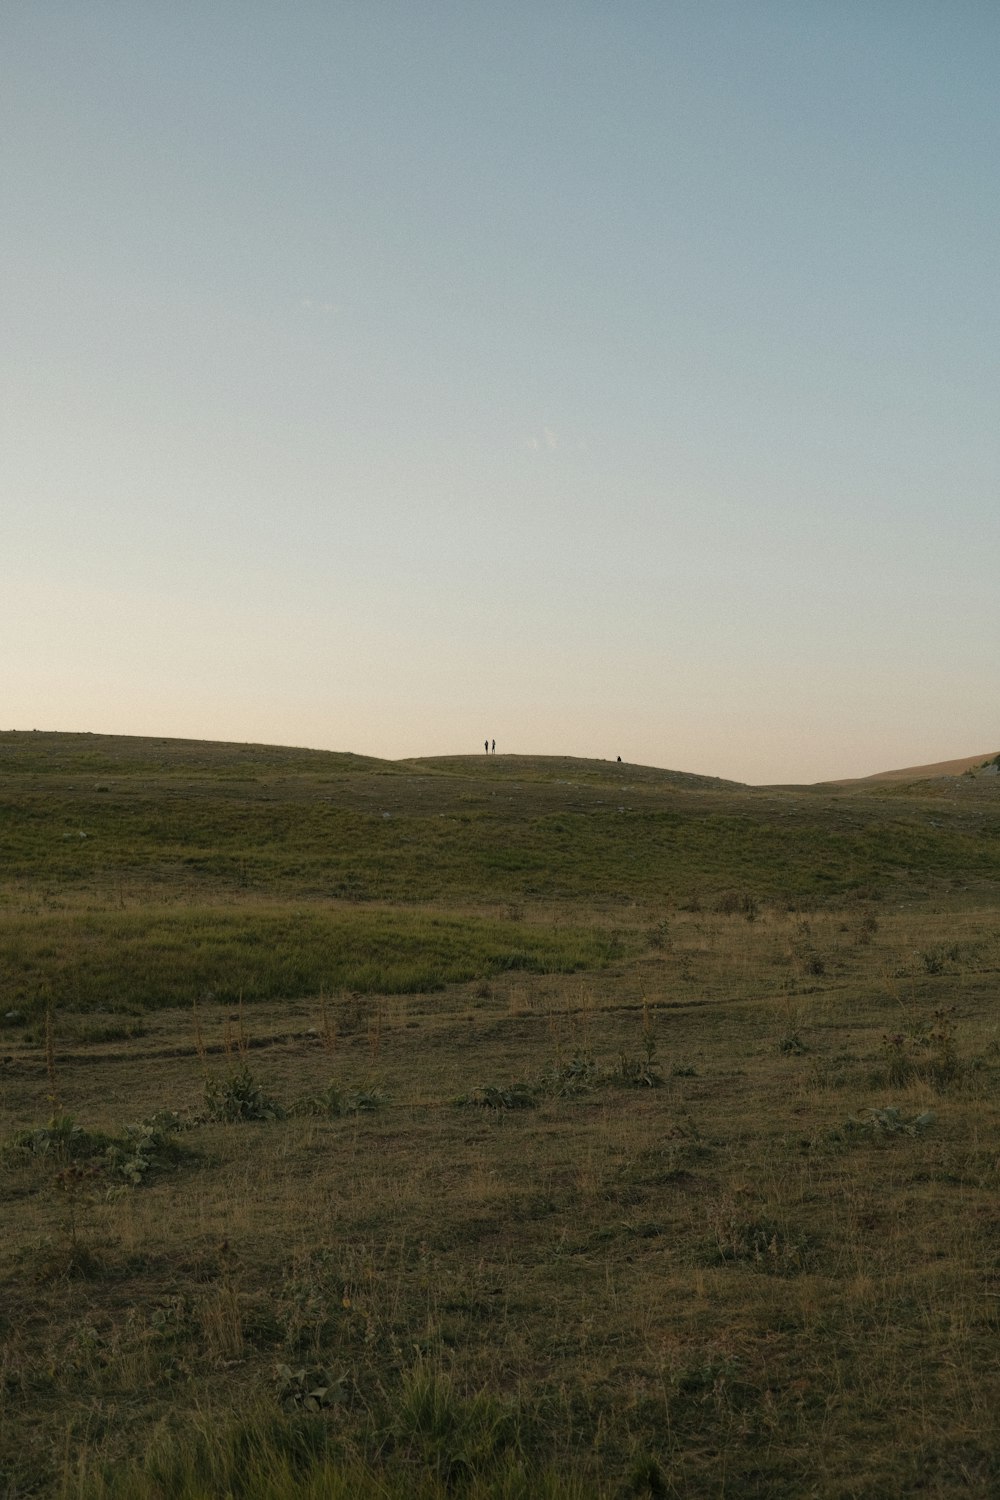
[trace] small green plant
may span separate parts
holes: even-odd
[[[592,1056],[576,1054],[567,1062],[553,1065],[540,1076],[537,1087],[540,1093],[552,1098],[573,1098],[592,1091],[604,1081],[606,1076]]]
[[[797,1031],[786,1035],[779,1041],[778,1050],[784,1055],[802,1055],[809,1050]]]
[[[296,1101],[287,1112],[291,1115],[332,1118],[374,1111],[388,1103],[388,1095],[379,1089],[343,1090],[333,1083],[315,1094],[306,1096]]]
[[[886,1080],[891,1087],[904,1087],[917,1079],[927,1082],[938,1091],[944,1091],[961,1076],[963,1069],[957,1046],[957,1026],[954,1007],[936,1009],[928,1022],[915,1025],[909,1031],[883,1034],[882,1045]]]
[[[95,1188],[104,1176],[107,1166],[105,1154],[111,1139],[102,1133],[88,1131],[68,1114],[55,1116],[44,1126],[22,1130],[3,1146],[2,1157],[4,1161],[15,1167],[37,1162],[58,1203],[61,1246],[39,1266],[52,1277],[77,1276],[89,1277],[99,1273],[99,1262],[81,1236],[80,1227],[85,1207],[93,1200]]]
[[[480,1085],[470,1093],[459,1097],[455,1103],[464,1106],[470,1106],[494,1110],[514,1110],[534,1108],[538,1103],[533,1086],[524,1082],[515,1082],[508,1086]]]
[[[109,1141],[103,1153],[103,1166],[110,1178],[135,1186],[143,1182],[151,1173],[173,1166],[188,1153],[174,1138],[174,1133],[182,1127],[176,1115],[164,1117],[165,1112],[158,1117],[124,1127],[120,1136]]]
[[[670,1371],[669,1387],[675,1396],[688,1398],[699,1405],[711,1403],[718,1405],[726,1404],[726,1393],[739,1371],[738,1363],[727,1353],[720,1349],[706,1350],[703,1361],[677,1366]]]
[[[936,1009],[932,1017],[932,1025],[921,1040],[928,1050],[927,1075],[930,1082],[941,1090],[960,1076],[961,1068],[957,1047],[957,1024],[955,1020],[955,1007]]]
[[[886,1072],[887,1082],[893,1087],[903,1087],[915,1076],[913,1063],[907,1047],[907,1038],[905,1033],[883,1034],[882,1049],[886,1064]]]
[[[730,890],[722,893],[717,902],[716,910],[720,915],[741,916],[749,923],[753,923],[759,915],[760,909],[758,901],[750,892]]]
[[[348,1391],[346,1375],[327,1368],[301,1367],[294,1369],[286,1364],[278,1364],[275,1370],[275,1379],[277,1396],[282,1409],[288,1412],[321,1412],[342,1403],[347,1397]]]
[[[935,1124],[937,1118],[932,1111],[924,1111],[910,1118],[905,1117],[898,1108],[891,1106],[868,1109],[861,1118],[850,1118],[846,1123],[846,1129],[853,1132],[862,1132],[877,1136],[896,1136],[901,1135],[916,1136]]]
[[[865,913],[858,926],[856,942],[860,945],[865,947],[871,943],[879,928],[878,919],[871,913]]]
[[[223,1078],[209,1077],[205,1085],[205,1117],[209,1120],[224,1123],[236,1123],[279,1120],[285,1117],[286,1112],[278,1101],[266,1093],[246,1062]]]
[[[797,1274],[804,1269],[807,1248],[804,1240],[793,1239],[778,1223],[768,1219],[749,1219],[732,1203],[724,1202],[710,1216],[711,1238],[706,1247],[706,1259],[709,1264],[745,1263],[770,1274],[784,1275]]]
[[[619,1056],[618,1063],[613,1075],[613,1081],[624,1087],[660,1087],[664,1080],[658,1069],[657,1044],[652,1011],[647,1001],[643,1003],[642,1044],[644,1057],[639,1059],[629,1058],[623,1051]]]
[[[655,950],[664,951],[669,951],[672,946],[671,930],[669,921],[664,918],[648,929],[646,936],[649,946]]]
[[[18,1132],[5,1144],[3,1152],[6,1159],[14,1161],[31,1157],[52,1157],[59,1161],[70,1161],[87,1157],[96,1149],[94,1138],[70,1116],[66,1114],[52,1117],[46,1126],[28,1128]]]
[[[53,1180],[55,1188],[62,1200],[65,1212],[62,1228],[65,1241],[61,1264],[57,1261],[51,1264],[52,1270],[68,1276],[92,1277],[99,1271],[99,1262],[89,1247],[80,1237],[80,1217],[100,1170],[98,1164],[70,1161],[57,1170]]]
[[[647,1087],[654,1088],[662,1086],[664,1079],[655,1067],[655,1045],[654,1052],[643,1058],[631,1058],[623,1052],[619,1055],[618,1061],[612,1075],[612,1081],[621,1087],[636,1088]]]
[[[364,1113],[373,1112],[389,1103],[389,1095],[378,1089],[369,1089],[350,1092],[345,1096],[345,1113]]]
[[[3,1148],[3,1158],[12,1163],[41,1159],[52,1163],[57,1170],[57,1178],[64,1173],[86,1171],[88,1181],[101,1176],[107,1181],[138,1185],[151,1172],[174,1164],[187,1153],[173,1137],[184,1125],[175,1112],[162,1112],[148,1120],[124,1126],[118,1136],[88,1130],[68,1115],[54,1117],[47,1125],[19,1131]],[[78,1180],[68,1175],[58,1186],[65,1191]]]

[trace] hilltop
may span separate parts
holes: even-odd
[[[353,754],[282,747],[82,734],[0,732],[0,805],[6,829],[6,900],[26,885],[53,891],[142,893],[142,899],[246,899],[266,892],[271,899],[478,903],[593,900],[605,906],[715,903],[727,891],[751,891],[757,899],[807,903],[860,893],[919,895],[1000,883],[1000,803],[997,778],[963,778],[958,782],[879,780],[829,786],[756,788],[689,773],[571,757],[455,756],[390,762]]]
[[[263,772],[316,773],[367,772],[384,775],[429,772],[460,776],[518,778],[571,784],[568,778],[589,783],[661,785],[695,789],[740,789],[745,784],[716,777],[622,762],[576,757],[480,754],[409,758],[393,761],[353,753],[249,743],[31,730],[0,732],[0,771],[43,773],[98,772],[125,775],[180,773],[243,775],[250,777]]]
[[[455,774],[550,781],[563,785],[585,784],[594,786],[623,787],[675,788],[693,790],[748,790],[745,784],[721,778],[630,763],[574,757],[511,755],[489,756],[484,755],[417,758],[393,763]]]
[[[936,763],[886,770],[859,777],[835,778],[818,783],[757,786],[706,774],[603,759],[568,756],[512,754],[464,754],[387,759],[347,752],[244,742],[206,741],[157,736],[123,736],[84,732],[0,730],[0,777],[5,773],[47,775],[92,773],[133,777],[175,775],[218,776],[252,779],[267,774],[308,775],[362,773],[381,776],[427,774],[505,781],[516,780],[570,786],[757,793],[861,788],[891,783],[906,784],[957,777],[986,768],[998,758],[995,751]]]

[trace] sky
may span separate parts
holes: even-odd
[[[0,726],[302,745],[394,758],[482,751],[607,757],[759,783],[813,781],[1000,750],[996,605],[1000,539],[1000,6],[986,0],[377,0],[7,0],[0,13]]]

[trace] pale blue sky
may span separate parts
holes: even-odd
[[[2,409],[0,725],[306,744],[389,756],[474,751],[489,734],[501,750],[610,756],[754,781],[817,779],[1000,749],[994,608],[1000,547],[999,302],[1000,8],[961,0],[504,3],[11,0],[0,14],[0,357]]]

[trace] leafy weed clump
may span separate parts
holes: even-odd
[[[46,1125],[27,1128],[17,1132],[3,1147],[4,1158],[13,1163],[44,1158],[59,1165],[77,1162],[90,1162],[100,1157],[112,1140],[105,1133],[88,1131],[69,1114],[52,1116]]]
[[[90,1177],[137,1186],[153,1172],[174,1166],[188,1153],[174,1137],[183,1126],[179,1116],[165,1113],[141,1122],[125,1125],[117,1136],[88,1130],[68,1115],[54,1116],[47,1125],[19,1131],[3,1148],[3,1158],[12,1164],[25,1163],[33,1160],[51,1163],[60,1172],[86,1172]]]
[[[591,1055],[576,1054],[567,1062],[553,1064],[540,1075],[537,1086],[539,1093],[549,1098],[560,1099],[576,1098],[591,1091],[606,1081],[607,1074]]]
[[[675,1121],[663,1132],[662,1139],[654,1146],[643,1148],[627,1166],[625,1172],[626,1181],[638,1186],[663,1186],[691,1176],[692,1170],[712,1155],[712,1146],[703,1139],[695,1122],[689,1116]]]
[[[296,1101],[287,1112],[294,1116],[332,1118],[373,1112],[388,1103],[388,1095],[379,1089],[343,1090],[332,1083],[315,1094],[306,1096]]]
[[[866,1109],[858,1115],[849,1116],[842,1125],[829,1127],[819,1132],[810,1140],[801,1142],[804,1149],[825,1148],[841,1151],[866,1142],[886,1146],[889,1141],[920,1136],[937,1124],[934,1111],[926,1110],[907,1116],[896,1106],[888,1105]]]
[[[665,1079],[655,1066],[655,1042],[651,1051],[647,1051],[646,1056],[638,1058],[630,1057],[623,1052],[619,1056],[618,1062],[611,1076],[611,1081],[621,1087],[636,1088],[648,1087],[652,1088],[661,1087]]]
[[[891,1106],[868,1109],[861,1118],[850,1117],[845,1127],[848,1131],[878,1137],[907,1135],[913,1137],[925,1131],[936,1123],[936,1117],[933,1111],[923,1111],[910,1118],[905,1117],[898,1108]]]
[[[468,1094],[460,1096],[456,1101],[457,1105],[477,1107],[497,1111],[530,1109],[536,1107],[538,1101],[534,1087],[526,1082],[514,1082],[508,1086],[480,1085]]]
[[[780,1225],[769,1219],[749,1219],[732,1204],[722,1203],[710,1217],[711,1235],[705,1246],[705,1259],[709,1265],[743,1264],[772,1275],[795,1275],[806,1269],[808,1246],[804,1238],[795,1239]]]
[[[651,1088],[660,1087],[665,1080],[659,1069],[653,1012],[645,1001],[642,1010],[642,1056],[634,1057],[622,1050],[611,1067],[600,1064],[591,1052],[576,1052],[568,1062],[557,1060],[539,1076],[534,1090],[536,1094],[555,1099],[575,1098],[602,1087]]]
[[[281,1104],[266,1092],[246,1062],[223,1078],[209,1077],[205,1085],[205,1119],[221,1123],[238,1123],[279,1120],[285,1118],[287,1112]]]
[[[511,1103],[499,1105],[505,1108],[525,1108],[528,1096],[533,1104],[541,1097],[566,1100],[579,1098],[601,1088],[613,1087],[636,1088],[663,1086],[664,1078],[657,1068],[654,1051],[636,1059],[622,1052],[613,1066],[607,1068],[590,1055],[576,1054],[567,1062],[554,1064],[540,1075],[535,1085],[525,1084],[513,1086]]]
[[[915,1081],[925,1081],[941,1093],[960,1079],[964,1070],[957,1048],[957,1026],[954,1007],[935,1009],[929,1022],[918,1024],[906,1032],[885,1034],[882,1039],[882,1050],[885,1066],[885,1080],[891,1087],[905,1087]]]
[[[657,1047],[653,1016],[648,1003],[644,1001],[642,1019],[642,1048],[644,1056],[640,1058],[630,1058],[624,1051],[620,1053],[617,1066],[610,1080],[620,1086],[635,1088],[648,1087],[653,1088],[662,1086],[664,1080],[658,1066]]]
[[[946,972],[949,963],[959,963],[961,956],[961,947],[956,943],[948,945],[940,945],[924,951],[920,955],[922,964],[925,972],[930,975],[940,975]]]
[[[650,948],[660,951],[669,952],[673,948],[670,924],[667,918],[663,918],[647,930],[646,939]]]
[[[275,1373],[278,1401],[285,1412],[304,1412],[317,1413],[331,1408],[343,1402],[347,1395],[347,1384],[345,1375],[326,1368],[301,1367],[294,1369],[286,1364],[278,1364]]]
[[[151,1173],[173,1167],[191,1153],[176,1138],[176,1132],[183,1127],[177,1115],[162,1114],[148,1120],[124,1126],[120,1136],[111,1139],[105,1149],[103,1160],[109,1177],[133,1186],[140,1185]]]

